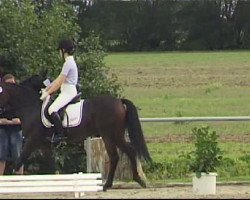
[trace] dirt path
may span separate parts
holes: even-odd
[[[192,190],[192,186],[181,186],[157,188],[139,189],[113,189],[106,192],[100,193],[91,194],[87,194],[82,198],[107,199],[117,198],[122,199],[181,199],[202,199],[206,198],[210,199],[213,198],[217,198],[221,199],[223,198],[230,199],[234,198],[239,199],[249,199],[250,197],[250,185],[246,186],[218,186],[217,189],[217,194],[215,195],[200,195],[194,194]]]
[[[106,192],[93,192],[85,193],[85,195],[79,198],[84,199],[250,199],[250,184],[234,185],[217,185],[216,195],[198,195],[192,192],[192,185],[173,186],[157,187],[152,187],[145,189],[140,188],[134,185],[128,184],[127,183],[120,185],[114,185],[114,188],[109,190]],[[74,193],[69,193],[63,194],[57,193],[59,194],[32,194],[10,195],[12,194],[4,195],[0,194],[0,199],[62,199],[70,199],[74,198]]]

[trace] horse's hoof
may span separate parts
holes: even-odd
[[[146,188],[147,187],[145,182],[139,177],[137,178],[135,178],[134,181],[136,181],[141,187]]]
[[[107,189],[112,187],[112,184],[106,184],[108,183],[104,184],[103,189],[103,191],[107,191]]]

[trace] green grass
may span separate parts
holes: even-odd
[[[248,106],[250,97],[250,93],[246,91],[250,88],[234,87],[230,87],[226,86],[206,94],[206,87],[200,88],[179,88],[177,89],[167,88],[164,90],[156,88],[126,88],[126,97],[134,100],[135,103],[139,109],[140,116],[145,117],[177,117],[177,113],[181,112],[182,116],[217,116],[248,115],[250,112],[250,107]]]
[[[181,156],[189,153],[194,150],[194,144],[181,142],[179,143],[149,143],[148,146],[153,159],[153,164],[144,164],[144,170],[149,178],[153,183],[162,182],[177,182],[181,180],[181,182],[185,182],[190,181],[190,177],[192,173],[189,170],[185,161]],[[228,181],[250,181],[245,177],[249,177],[250,169],[250,160],[246,161],[250,156],[250,144],[239,143],[231,142],[226,143],[221,143],[219,146],[223,152],[223,160],[222,165],[217,168],[217,172],[219,177],[219,181],[227,182]],[[245,156],[245,158],[242,157]]]
[[[153,160],[156,162],[160,162],[173,159],[177,157],[183,153],[186,153],[191,151],[194,149],[194,145],[191,143],[179,142],[181,143],[159,143],[156,145],[153,143],[148,143],[148,148],[150,149],[150,153],[153,155]],[[223,157],[225,157],[233,159],[239,157],[243,155],[250,155],[250,143],[239,143],[230,142],[226,143],[221,143],[219,146],[223,152]]]
[[[119,82],[124,89],[123,96],[133,101],[137,107],[141,118],[154,117],[172,117],[227,116],[249,116],[250,112],[250,51],[218,51],[214,52],[172,52],[152,53],[148,52],[132,53],[115,53],[109,54],[105,59],[106,65],[110,67],[110,72],[116,74]],[[143,122],[142,126],[146,137],[159,137],[172,138],[174,142],[170,143],[148,142],[148,148],[153,158],[156,162],[165,163],[169,171],[173,170],[172,173],[177,173],[174,168],[171,168],[171,160],[176,159],[178,155],[181,151],[190,150],[193,145],[181,140],[184,136],[190,136],[192,128],[202,125],[208,125],[220,135],[220,145],[225,152],[225,156],[231,159],[237,159],[245,155],[250,155],[249,135],[250,133],[250,122],[205,122],[175,123],[150,123]],[[218,179],[222,181],[231,180],[247,180],[244,172],[249,165],[243,162],[235,163],[235,169],[228,166],[231,175],[221,170],[222,176]],[[169,182],[181,180],[185,182],[189,180],[188,178],[178,178],[173,176],[168,181],[169,172],[163,170],[158,174],[163,179],[154,181],[165,181]],[[229,142],[226,136],[230,136]]]
[[[250,52],[246,51],[235,51],[219,52],[178,52],[156,53],[117,53],[109,54],[105,59],[106,65],[110,67],[110,71],[118,76],[118,80],[125,90],[123,96],[133,101],[138,108],[140,117],[160,117],[221,116],[248,116],[250,112]],[[240,122],[227,122],[227,128],[223,127],[219,131],[228,134],[244,134],[250,130],[250,123]],[[179,127],[165,123],[166,133],[178,133]],[[151,133],[151,129],[145,128],[146,135],[153,135],[157,132]],[[216,121],[212,125],[218,126]],[[162,135],[162,130],[158,131]]]
[[[229,52],[221,51],[209,51],[207,52],[161,52],[163,53],[153,52],[154,53],[149,52],[115,53],[110,54],[105,60],[107,65],[117,68],[134,68],[134,66],[138,67],[139,66],[146,67],[169,66],[172,68],[187,66],[191,66],[195,67],[196,66],[209,67],[217,68],[217,66],[227,65],[228,66],[235,66],[232,60],[240,64],[240,65],[245,64],[249,62],[249,51],[227,51]],[[238,64],[236,67],[240,67]]]
[[[158,180],[149,181],[151,185],[160,186],[158,185],[175,184],[192,184],[192,177],[191,175],[188,177],[183,178],[169,179],[169,178]],[[227,178],[225,177],[218,176],[217,179],[217,185],[220,184],[234,183],[241,182],[239,183],[244,182],[249,183],[250,177],[250,176],[240,176]]]

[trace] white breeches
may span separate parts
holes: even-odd
[[[75,85],[67,84],[62,84],[60,90],[61,91],[57,98],[55,100],[51,105],[48,110],[50,116],[53,112],[56,112],[61,108],[71,101],[77,94],[77,90]]]

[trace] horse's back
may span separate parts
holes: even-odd
[[[113,123],[118,123],[118,121],[120,121],[124,122],[125,114],[125,110],[121,101],[121,100],[115,97],[107,95],[103,96],[97,96],[86,100],[86,107],[88,107],[88,111],[98,124],[107,124],[108,122]]]
[[[92,98],[88,100],[92,105],[99,108],[100,109],[105,109],[116,108],[121,105],[121,100],[115,97],[108,95],[104,95],[102,96],[97,96]]]

